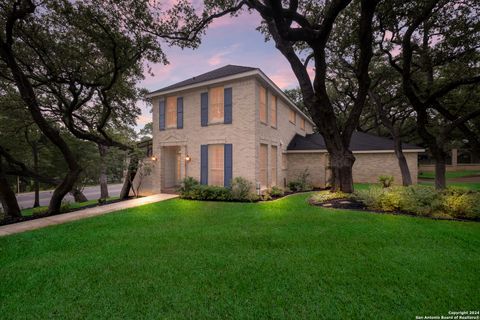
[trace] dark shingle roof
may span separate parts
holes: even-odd
[[[351,139],[350,148],[353,151],[358,151],[393,150],[394,148],[393,140],[386,138],[360,132],[354,132]],[[322,135],[317,133],[313,134],[308,134],[304,137],[298,134],[292,139],[287,148],[287,150],[326,150],[326,146]],[[402,145],[404,149],[416,149],[421,150],[424,148],[414,145],[405,143]]]
[[[194,77],[171,85],[152,92],[150,93],[152,94],[163,91],[175,89],[190,85],[221,78],[233,75],[250,71],[257,69],[255,68],[242,66],[232,65],[226,65],[226,66],[216,69],[200,75]]]

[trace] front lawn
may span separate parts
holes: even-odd
[[[3,319],[31,318],[126,319],[133,318],[170,319],[280,318],[341,319],[355,318],[376,319],[414,319],[416,315],[440,315],[453,311],[478,309],[480,280],[478,273],[480,261],[480,223],[429,220],[420,218],[328,209],[311,206],[306,201],[312,194],[299,194],[271,202],[248,203],[201,202],[175,199],[107,215],[11,236],[0,238],[0,313]]]

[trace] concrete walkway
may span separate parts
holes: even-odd
[[[158,194],[154,195],[130,200],[118,202],[101,206],[94,207],[63,214],[21,222],[4,226],[0,226],[0,237],[37,229],[53,225],[62,224],[68,222],[101,215],[116,211],[135,207],[166,200],[178,197],[178,195],[170,194]]]

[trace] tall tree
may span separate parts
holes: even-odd
[[[319,131],[323,136],[331,159],[333,190],[353,192],[352,168],[355,158],[349,147],[352,134],[356,128],[366,100],[370,83],[368,71],[372,55],[373,21],[377,0],[362,0],[354,1],[348,0],[314,1],[246,0],[226,2],[211,0],[205,2],[206,11],[203,15],[205,23],[221,15],[237,12],[243,8],[254,10],[263,17],[262,28],[268,39],[273,39],[277,48],[288,61],[299,83],[303,98],[303,102]],[[327,89],[327,77],[329,73],[329,61],[340,59],[337,52],[329,49],[329,45],[346,32],[338,28],[339,21],[350,24],[350,30],[356,30],[354,41],[342,55],[354,60],[355,72],[355,99],[349,108],[350,112],[343,126],[339,121]],[[310,70],[313,74],[313,81],[309,74]],[[313,62],[313,70],[308,66]]]
[[[468,109],[464,108],[468,90],[477,90],[480,79],[479,49],[480,35],[478,31],[480,27],[480,4],[473,0],[461,1],[431,0],[429,1],[389,1],[380,5],[381,27],[383,34],[382,49],[393,69],[401,75],[403,91],[416,113],[418,133],[427,146],[435,161],[435,186],[439,189],[446,188],[446,177],[445,179],[447,151],[445,147],[454,131],[459,130],[472,146],[480,150],[480,137],[474,133],[471,120],[480,116],[480,110],[478,106]],[[464,95],[457,100],[450,98],[459,90],[463,90]]]
[[[119,121],[133,121],[139,112],[134,103],[141,93],[135,85],[142,77],[142,67],[146,61],[167,63],[166,57],[161,49],[160,40],[185,46],[198,44],[198,36],[186,40],[181,37],[168,38],[169,31],[187,28],[189,24],[187,20],[181,20],[189,13],[188,4],[178,4],[181,10],[161,10],[149,1],[124,0],[118,1],[105,1],[95,0],[76,2],[61,0],[36,1],[28,0],[9,1],[3,0],[0,4],[0,77],[14,84],[40,131],[61,153],[68,166],[68,171],[53,193],[49,206],[49,213],[58,213],[62,199],[74,186],[82,170],[77,158],[60,133],[60,123],[79,139],[92,141],[99,144],[127,149],[132,147],[114,140],[107,132],[115,118]],[[172,14],[169,25],[164,25],[163,14]]]

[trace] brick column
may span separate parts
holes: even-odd
[[[458,150],[455,148],[454,147],[451,151],[451,161],[452,167],[457,167],[458,155]]]

